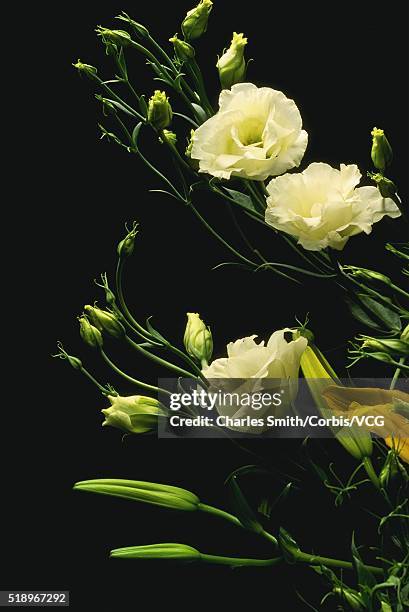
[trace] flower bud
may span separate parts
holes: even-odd
[[[373,139],[372,142],[371,157],[374,165],[377,170],[384,171],[386,167],[390,165],[392,161],[393,155],[392,149],[389,142],[382,129],[379,129],[375,127],[371,133]]]
[[[80,74],[83,74],[87,76],[92,79],[93,78],[97,75],[97,68],[91,65],[83,63],[78,59],[77,63],[73,64],[74,67],[78,70]]]
[[[246,73],[246,63],[244,57],[244,48],[247,43],[247,38],[245,38],[243,34],[238,34],[234,31],[231,45],[227,51],[218,59],[217,66],[219,73],[220,82],[223,89],[230,89],[234,84],[242,82]]]
[[[153,430],[157,427],[158,418],[166,414],[164,409],[159,401],[150,397],[137,395],[128,397],[114,396],[107,396],[112,406],[102,410],[105,419],[102,425],[115,427],[124,431],[135,434],[142,434]]]
[[[188,320],[187,323],[184,336],[184,343],[187,353],[192,357],[201,363],[204,362],[208,363],[211,358],[213,350],[213,344],[212,335],[209,329],[200,318],[199,314],[195,313],[187,313]]]
[[[177,136],[174,132],[164,129],[161,135],[161,141],[162,143],[167,142],[170,146],[175,147],[177,143]]]
[[[368,173],[368,175],[376,184],[383,198],[392,198],[396,197],[397,188],[393,181],[385,177],[379,173]]]
[[[371,270],[352,266],[346,266],[345,268],[351,273],[353,277],[355,277],[367,280],[379,282],[390,286],[392,283],[391,279],[385,275],[376,271]]]
[[[409,342],[409,323],[404,329],[401,335],[401,340],[406,341],[404,342]]]
[[[379,339],[363,336],[362,339],[363,341],[361,346],[361,350],[368,349],[371,351],[377,351],[385,353],[392,355],[396,355],[396,354],[404,356],[409,355],[409,342],[404,340],[394,339]]]
[[[103,339],[100,331],[95,326],[91,324],[86,316],[79,317],[80,329],[80,333],[81,337],[84,341],[88,345],[93,348],[97,348],[102,347],[103,343]]]
[[[57,346],[60,352],[55,355],[53,355],[53,357],[58,358],[65,360],[67,360],[72,367],[77,370],[82,370],[83,366],[81,360],[78,358],[74,356],[70,355],[65,351],[61,342],[57,342]]]
[[[132,230],[128,232],[124,239],[118,244],[117,251],[119,258],[126,258],[133,254],[136,236],[138,232],[138,225],[135,221],[133,224]]]
[[[97,479],[93,480],[83,481],[75,483],[74,490],[82,490],[95,493],[114,496],[151,504],[177,510],[192,511],[197,510],[200,502],[198,497],[189,491],[178,487],[148,482],[118,479]]]
[[[125,333],[125,329],[118,319],[113,313],[89,305],[85,305],[84,309],[92,324],[100,331],[118,339],[124,338]]]
[[[393,450],[389,450],[388,454],[383,467],[379,475],[379,480],[382,487],[386,489],[399,472],[398,461],[396,454]]]
[[[333,590],[334,594],[338,595],[344,602],[348,604],[349,608],[355,612],[365,612],[366,606],[359,593],[349,588],[343,587],[342,588],[337,586]]]
[[[132,19],[124,12],[116,17],[118,20],[123,21],[127,23],[133,27],[137,34],[143,38],[149,38],[150,36],[148,29],[146,27]]]
[[[188,62],[195,57],[195,50],[188,42],[178,39],[177,35],[176,35],[168,40],[173,44],[176,57],[182,63]]]
[[[110,552],[110,556],[114,558],[151,559],[159,559],[176,560],[180,562],[186,562],[197,561],[201,559],[201,555],[199,551],[187,545],[174,543],[165,543],[159,544],[138,546],[115,549]]]
[[[213,4],[211,0],[201,0],[197,6],[189,11],[183,21],[181,26],[184,37],[187,40],[191,40],[196,39],[206,32],[207,28],[209,15],[212,9]]]
[[[195,170],[199,170],[199,164],[198,160],[192,159],[191,155],[193,144],[193,140],[195,132],[195,130],[191,129],[190,135],[190,139],[187,146],[185,150],[185,155],[188,160],[189,165]]]
[[[128,46],[132,41],[130,34],[128,32],[121,30],[112,30],[99,26],[96,31],[97,31],[98,35],[102,37],[104,43],[110,43],[115,44],[121,46]]]
[[[156,129],[160,131],[166,128],[170,125],[172,118],[172,110],[165,92],[163,92],[156,90],[150,99],[148,105],[148,120]]]

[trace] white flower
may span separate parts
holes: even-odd
[[[356,188],[362,176],[356,165],[341,165],[339,170],[324,163],[313,163],[301,173],[289,174],[271,180],[267,187],[269,195],[265,215],[266,222],[275,228],[298,238],[298,243],[308,250],[318,251],[329,246],[338,250],[343,249],[349,237],[362,232],[370,234],[372,230],[372,225],[387,215],[393,218],[400,216],[400,211],[391,198],[383,198],[376,187],[368,186]]]
[[[210,381],[211,385],[209,390],[213,392],[216,388],[227,393],[237,393],[242,397],[267,392],[270,396],[278,392],[281,396],[281,404],[279,408],[273,403],[259,408],[255,410],[250,406],[243,403],[225,402],[216,406],[220,415],[238,419],[247,416],[264,419],[264,424],[260,426],[241,427],[228,425],[231,429],[253,433],[258,433],[266,429],[266,416],[271,415],[283,414],[290,404],[295,399],[298,388],[298,375],[301,357],[308,344],[307,339],[303,337],[287,342],[284,334],[293,330],[287,328],[274,332],[270,337],[266,345],[264,341],[255,343],[256,334],[227,344],[227,357],[214,360],[211,364],[202,370],[203,375]]]
[[[196,130],[193,139],[191,158],[199,161],[200,172],[207,173],[219,178],[226,179],[235,176],[257,180],[264,180],[270,176],[277,176],[300,164],[307,145],[308,135],[302,128],[302,120],[298,109],[293,100],[288,99],[282,92],[265,87],[259,88],[250,83],[241,83],[221,92],[219,100],[219,111]]]

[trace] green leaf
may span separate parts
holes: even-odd
[[[233,199],[236,204],[249,211],[258,213],[257,209],[254,205],[252,198],[245,194],[241,192],[232,189],[224,188],[224,191],[226,191],[231,199]]]
[[[168,344],[168,341],[151,325],[150,320],[153,317],[149,317],[146,321],[146,327],[148,331],[153,337],[166,345]]]
[[[355,570],[358,584],[362,587],[367,587],[372,588],[376,586],[377,582],[375,578],[368,568],[364,564],[361,558],[357,548],[355,544],[354,533],[352,537],[351,549],[353,560]]]
[[[199,105],[195,103],[191,103],[192,106],[195,112],[198,119],[203,123],[206,121],[207,121],[208,117],[206,113],[203,108]]]
[[[346,302],[350,310],[353,317],[361,323],[368,327],[377,331],[384,331],[382,327],[379,326],[376,322],[372,320],[363,308],[355,302],[347,298]]]
[[[229,495],[232,508],[240,521],[244,528],[257,533],[263,532],[263,528],[257,519],[254,513],[243,494],[237,481],[237,475],[235,474],[229,477],[227,481],[227,485],[229,489]]]
[[[289,563],[295,563],[297,554],[295,554],[301,551],[297,543],[287,531],[282,527],[280,527],[279,538],[278,537],[280,547],[283,553],[284,559]]]
[[[395,312],[366,294],[357,294],[361,302],[369,309],[373,312],[375,316],[388,326],[388,328],[397,331],[401,331],[401,321],[399,315]]]

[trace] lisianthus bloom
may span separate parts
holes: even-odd
[[[282,92],[265,87],[258,88],[252,83],[235,84],[230,90],[223,90],[220,95],[218,112],[195,131],[191,153],[191,158],[199,161],[199,171],[224,179],[234,176],[263,181],[270,176],[277,176],[300,164],[307,145],[308,135],[302,128],[302,120],[298,109],[293,100],[286,97]]]
[[[265,216],[266,223],[279,230],[298,238],[298,243],[308,250],[318,251],[329,246],[337,250],[342,250],[349,238],[362,232],[370,235],[373,225],[387,215],[392,218],[399,217],[401,213],[391,198],[383,198],[377,188],[371,186],[357,187],[362,175],[356,165],[341,165],[339,170],[324,163],[312,163],[302,173],[288,174],[271,180],[267,186],[268,194]]]
[[[150,397],[137,395],[128,397],[114,396],[107,396],[112,406],[102,410],[105,418],[102,426],[110,426],[118,428],[129,433],[139,434],[149,432],[156,428],[159,417],[164,416],[166,413],[164,408],[159,401]]]
[[[254,335],[231,342],[227,346],[227,357],[217,359],[202,370],[203,375],[210,381],[212,387],[216,387],[226,392],[236,393],[243,396],[266,392],[271,396],[278,391],[285,391],[281,396],[279,411],[281,415],[295,398],[298,390],[298,375],[301,356],[307,346],[307,340],[303,337],[288,342],[285,338],[285,333],[292,331],[286,328],[272,333],[266,345],[264,341],[257,343]],[[277,405],[273,404],[260,407],[253,411],[252,406],[232,401],[217,406],[218,414],[239,419],[248,415],[259,419],[278,413]],[[254,433],[260,433],[266,427],[232,427],[232,429]]]
[[[409,419],[402,415],[401,406],[409,410],[409,394],[402,391],[377,388],[360,388],[342,387],[334,385],[326,388],[322,394],[328,405],[335,413],[350,417],[354,415],[361,416],[369,415],[384,417],[384,427],[375,426],[370,430],[383,437],[388,446],[394,449],[404,461],[409,463]]]

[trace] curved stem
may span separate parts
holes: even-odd
[[[213,563],[211,564],[227,565],[232,567],[237,566],[272,566],[282,562],[283,559],[281,557],[268,559],[255,559],[243,558],[225,557],[219,556],[200,553],[200,560],[204,562]]]
[[[148,358],[159,365],[171,370],[178,374],[178,375],[188,379],[197,378],[193,373],[183,369],[176,365],[172,363],[167,361],[145,349],[140,345],[139,345],[126,335],[125,338],[126,342],[144,356]]]
[[[105,395],[111,394],[110,390],[102,385],[83,367],[80,367],[80,372],[86,376],[89,380],[95,384],[100,391]]]
[[[123,378],[129,382],[149,391],[153,391],[156,393],[164,393],[168,395],[172,395],[168,390],[152,385],[143,382],[133,378],[121,370],[115,365],[101,348],[100,351],[102,357],[107,364],[118,374]]]
[[[190,201],[189,206],[191,208],[195,215],[212,235],[216,237],[222,244],[235,254],[235,256],[248,265],[250,265],[252,268],[257,267],[257,264],[246,257],[240,253],[233,247],[221,236],[216,232],[202,216]]]

